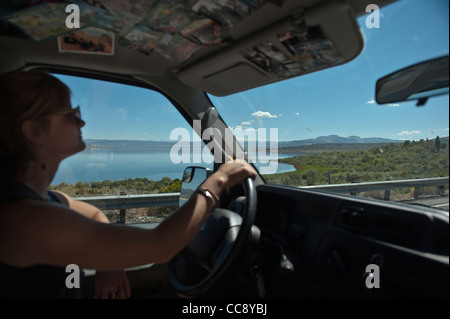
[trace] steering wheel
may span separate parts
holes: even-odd
[[[245,246],[255,219],[257,203],[256,191],[252,178],[247,178],[243,183],[246,199],[242,217],[236,212],[227,209],[217,208],[213,211],[205,223],[196,237],[176,256],[168,263],[167,270],[169,281],[180,296],[187,297],[195,297],[209,290],[214,284],[230,267],[234,262],[236,258]],[[185,284],[181,282],[177,274],[176,269],[177,259],[183,254],[189,257],[197,263],[207,269],[209,273],[205,278],[194,284]]]

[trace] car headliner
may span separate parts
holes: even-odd
[[[341,30],[332,36],[338,48],[348,61],[357,56],[364,45],[362,36],[358,37],[359,30],[354,18],[366,13],[366,7],[372,0],[353,0],[346,2],[338,1],[304,0],[284,0],[281,6],[269,2],[229,29],[233,42],[219,45],[205,46],[194,54],[190,59],[179,65],[153,53],[148,56],[115,44],[115,52],[112,56],[60,53],[55,38],[36,42],[29,40],[23,36],[11,37],[10,31],[3,23],[0,29],[0,72],[21,69],[29,69],[37,67],[47,67],[51,69],[74,70],[90,73],[119,75],[127,77],[144,78],[158,88],[169,80],[182,83],[216,95],[226,95],[280,80],[258,70],[238,53],[243,49],[271,38],[284,28],[291,28],[297,23],[316,24],[330,23],[333,19],[335,24]],[[331,6],[332,12],[322,16],[324,4]],[[337,17],[342,16],[352,24],[345,27]],[[377,1],[379,6],[388,5],[392,0]],[[306,22],[302,20],[306,11]],[[336,8],[342,8],[341,13]],[[353,39],[351,32],[355,33]]]

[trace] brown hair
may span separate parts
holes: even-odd
[[[24,163],[34,158],[35,152],[32,145],[26,140],[22,133],[21,127],[25,120],[33,120],[45,127],[48,123],[48,116],[57,112],[70,103],[70,89],[58,79],[51,75],[45,73],[32,71],[34,72],[13,72],[0,74],[0,180],[10,180],[16,178],[20,168]]]

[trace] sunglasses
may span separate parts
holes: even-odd
[[[76,106],[78,107],[72,109],[72,110],[65,112],[57,112],[56,114],[64,115],[65,116],[70,118],[74,117],[78,120],[82,120],[81,117],[81,115],[80,106]]]

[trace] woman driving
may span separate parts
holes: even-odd
[[[164,263],[170,260],[194,238],[214,208],[214,202],[209,195],[218,199],[223,191],[249,177],[254,179],[258,173],[248,164],[240,162],[225,163],[201,185],[206,192],[196,192],[194,196],[155,229],[132,228],[122,225],[111,225],[105,215],[94,206],[75,200],[63,193],[48,190],[62,160],[85,149],[81,131],[85,123],[81,118],[79,107],[72,108],[70,101],[70,90],[64,83],[50,75],[38,72],[13,72],[0,75],[0,168],[0,298],[40,298],[81,297],[77,289],[66,289],[66,265],[75,264],[81,268],[96,269],[96,285],[94,298],[126,298],[130,296],[130,287],[123,268],[152,263]]]

